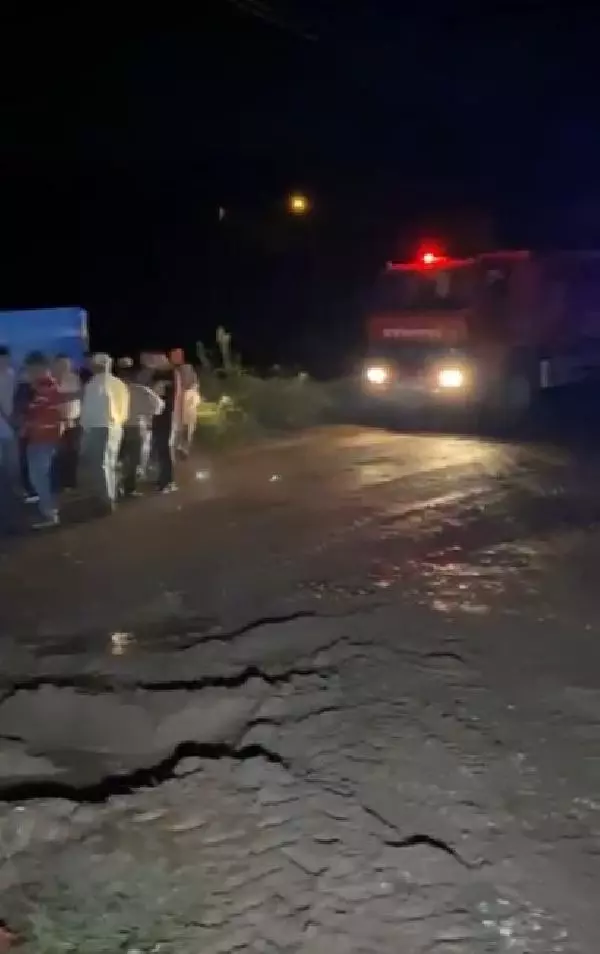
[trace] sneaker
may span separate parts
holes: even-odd
[[[162,488],[159,489],[162,494],[168,494],[176,492],[178,489],[177,485],[173,482]]]
[[[39,496],[34,494],[30,495],[26,495],[24,498],[24,502],[27,504],[37,504],[39,501]]]
[[[41,531],[42,530],[53,528],[59,526],[60,521],[58,515],[50,517],[45,517],[36,522],[32,525],[32,529]]]

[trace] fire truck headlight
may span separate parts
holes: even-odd
[[[460,368],[452,367],[442,368],[438,373],[438,387],[445,389],[459,389],[463,387],[465,383],[465,374]]]
[[[366,378],[369,383],[375,385],[383,385],[389,380],[389,372],[385,367],[379,366],[370,366],[366,368],[365,375]]]

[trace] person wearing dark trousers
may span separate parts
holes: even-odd
[[[66,420],[55,460],[55,479],[57,490],[75,490],[77,485],[77,475],[79,459],[80,436],[81,432],[77,421]]]
[[[157,416],[153,422],[152,431],[152,446],[157,469],[157,483],[160,493],[172,493],[178,489],[174,479],[175,453],[175,434],[171,422],[162,414]]]
[[[158,488],[161,493],[170,493],[178,490],[174,479],[175,447],[179,424],[181,397],[180,378],[178,370],[164,356],[157,360],[157,365],[153,375],[153,389],[164,402],[163,411],[152,419],[152,448],[158,470]]]

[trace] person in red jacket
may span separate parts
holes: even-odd
[[[33,525],[36,530],[58,525],[59,521],[58,505],[52,489],[52,471],[53,463],[60,441],[63,426],[62,407],[65,399],[49,369],[49,363],[45,356],[38,352],[32,352],[26,360],[26,372],[32,387],[31,397],[24,411],[23,426],[23,435],[27,442],[27,460],[30,479],[35,492],[39,499],[38,504],[42,519]]]

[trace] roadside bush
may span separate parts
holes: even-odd
[[[231,337],[222,329],[217,330],[217,361],[210,357],[202,345],[198,344],[198,356],[201,364],[200,381],[203,400],[199,413],[200,436],[216,440],[235,437],[246,438],[314,426],[327,420],[333,405],[331,389],[326,385],[314,381],[305,373],[286,375],[276,368],[270,376],[260,376],[243,368],[239,359],[233,357],[230,349]]]

